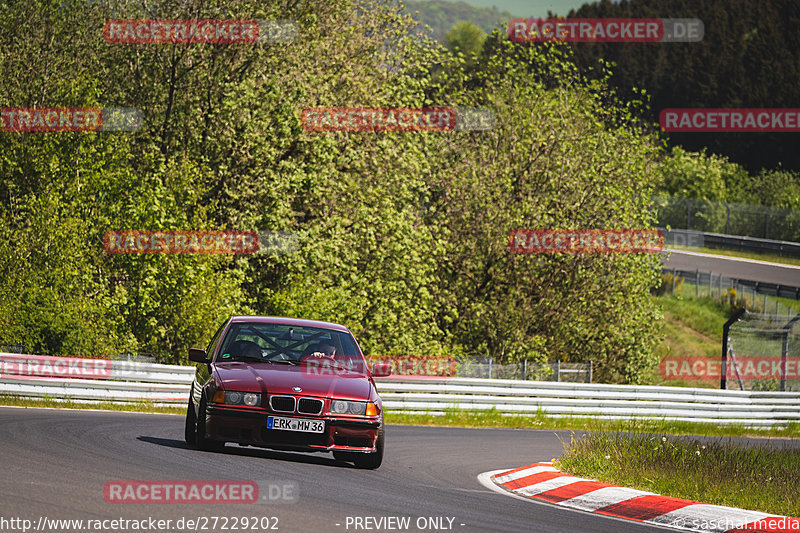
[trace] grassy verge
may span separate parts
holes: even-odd
[[[706,357],[718,359],[721,355],[721,338],[723,325],[730,315],[729,305],[720,302],[718,296],[710,297],[705,286],[701,292],[701,297],[695,297],[695,286],[684,283],[679,286],[674,294],[667,294],[653,298],[663,311],[664,338],[654,349],[657,356],[661,359],[665,357]],[[647,382],[655,385],[718,388],[718,381],[710,380],[665,380],[658,367],[653,367],[647,377]],[[767,313],[774,313],[778,303],[782,315],[788,319],[800,310],[800,301],[768,296],[766,299]],[[771,345],[764,340],[757,345],[758,350],[780,354],[779,341],[772,341]],[[755,299],[759,310],[763,307],[763,297]],[[743,344],[738,347],[746,351],[752,346]],[[768,383],[749,385],[755,387]]]
[[[572,417],[557,418],[548,416],[542,412],[530,416],[520,415],[506,416],[494,409],[473,411],[450,409],[440,415],[429,413],[404,413],[387,410],[384,417],[387,424],[490,428],[509,428],[566,430],[671,434],[678,435],[731,436],[776,437],[800,438],[800,424],[790,424],[784,428],[768,429],[747,428],[738,425],[720,426],[704,423],[676,422],[650,419],[612,420]]]
[[[114,411],[127,411],[153,413],[182,414],[186,413],[186,407],[168,407],[156,406],[151,402],[135,402],[122,404],[109,402],[93,403],[78,402],[68,399],[61,400],[47,397],[41,398],[23,398],[15,396],[4,395],[0,395],[0,406],[36,407],[103,410]]]
[[[664,337],[661,343],[655,347],[655,353],[660,357],[707,357],[716,358],[720,357],[722,328],[728,317],[725,307],[713,299],[706,297],[696,298],[677,293],[652,298],[662,308],[664,316]],[[659,367],[653,367],[649,377],[649,382],[656,385],[710,388],[718,388],[718,382],[710,381],[684,381],[666,380],[661,376]],[[679,288],[685,290],[685,284]]]
[[[569,474],[674,497],[795,517],[800,516],[800,499],[796,496],[800,483],[800,450],[747,447],[722,441],[702,443],[696,440],[668,437],[662,434],[631,434],[590,432],[565,444],[566,452],[556,463],[557,468]]]
[[[672,320],[691,327],[696,331],[717,344],[721,343],[722,328],[729,315],[729,310],[714,299],[707,297],[695,298],[693,294],[677,294],[661,296],[657,299],[665,313],[672,317]],[[688,292],[685,284],[680,290]]]

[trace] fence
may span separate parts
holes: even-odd
[[[24,345],[18,343],[15,344],[0,345],[0,353],[11,353],[20,354],[25,353],[26,349]]]
[[[723,381],[726,388],[738,387],[744,390],[800,391],[800,332],[798,327],[800,320],[800,313],[790,317],[763,313],[741,312],[729,320],[730,324],[727,333],[727,343],[723,347],[726,351],[726,360],[736,366],[728,372]]]
[[[380,378],[377,382],[384,404],[388,409],[405,412],[443,412],[449,408],[467,410],[497,409],[500,413],[528,415],[540,413],[553,417],[587,417],[607,419],[628,419],[637,417],[675,421],[700,422],[719,424],[739,424],[751,427],[766,427],[800,421],[800,392],[760,392],[670,387],[614,385],[450,378],[417,380],[390,378]]]
[[[495,379],[514,379],[563,382],[562,381],[591,383],[593,369],[591,360],[587,363],[570,363],[558,361],[554,363],[542,365],[530,363],[525,359],[519,363],[505,364],[497,364],[490,357],[478,360],[462,362],[458,364],[455,376],[460,377]]]
[[[800,211],[784,208],[700,200],[677,197],[653,196],[652,199],[654,212],[658,226],[729,235],[737,235],[791,242],[800,242]]]
[[[371,356],[370,364],[381,363],[390,364],[394,375],[416,375],[450,377],[466,377],[496,379],[510,379],[552,381],[578,381],[592,383],[592,363],[571,363],[558,361],[547,364],[538,364],[525,359],[517,363],[499,364],[491,357],[456,358],[444,356]]]
[[[385,407],[391,411],[440,413],[450,408],[468,410],[496,409],[503,414],[535,415],[541,413],[555,417],[573,416],[618,419],[643,418],[744,425],[756,427],[780,426],[800,421],[800,392],[762,392],[666,387],[615,385],[465,378],[416,378],[395,376],[375,379]],[[122,403],[147,401],[160,405],[182,406],[186,404],[195,367],[189,367],[113,361],[109,379],[32,378],[5,374],[0,375],[0,394],[32,398],[47,397],[85,402],[109,401]],[[9,354],[0,354],[0,360]]]
[[[792,308],[767,296],[771,296],[794,299],[800,299],[800,287],[792,287],[778,284],[731,278],[709,271],[670,269],[664,268],[661,273],[666,275],[660,292],[673,293],[683,281],[694,285],[694,293],[696,297],[706,296],[720,298],[733,298],[732,302],[741,301],[751,310],[758,309],[764,313],[772,313],[778,315],[791,315]]]

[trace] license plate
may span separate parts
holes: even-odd
[[[267,416],[267,429],[291,431],[315,433],[323,433],[325,426],[324,421],[295,418]]]

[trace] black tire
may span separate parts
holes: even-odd
[[[378,431],[378,434],[376,442],[376,451],[368,454],[353,454],[352,460],[355,466],[362,469],[376,469],[381,466],[384,452],[384,428],[382,424]]]
[[[203,397],[200,402],[196,425],[195,439],[197,448],[206,451],[219,451],[223,449],[226,444],[223,442],[217,441],[210,439],[205,436],[206,430],[206,420],[207,410],[205,397]]]
[[[185,440],[188,445],[194,447],[196,446],[197,419],[192,398],[190,393],[185,423]]]

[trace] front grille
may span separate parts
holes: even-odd
[[[318,399],[306,398],[301,398],[298,403],[298,412],[304,414],[309,414],[313,415],[320,414],[323,408],[323,401]]]
[[[290,396],[270,396],[270,406],[273,411],[281,412],[285,412],[289,413],[294,412],[295,408],[295,398]]]

